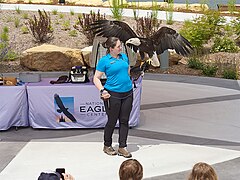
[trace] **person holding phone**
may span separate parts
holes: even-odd
[[[40,177],[39,175],[38,180],[74,180],[74,178],[71,174],[65,173],[65,169],[63,168],[57,168],[55,172],[48,173],[46,172],[41,172]]]
[[[70,174],[63,173],[63,174],[64,179],[62,180],[74,180],[74,177]]]
[[[104,129],[104,146],[103,150],[106,154],[111,155],[120,155],[126,158],[132,157],[131,153],[126,149],[127,145],[127,139],[129,127],[129,119],[132,108],[133,97],[132,82],[130,76],[130,71],[129,60],[126,54],[121,53],[122,49],[121,43],[119,39],[115,37],[109,37],[103,45],[107,50],[106,56],[102,57],[97,64],[96,69],[94,76],[93,81],[100,93],[101,98],[103,99],[106,112],[108,119]],[[119,147],[117,152],[112,146],[112,137],[118,118],[119,120],[119,137],[118,139]],[[105,72],[107,79],[105,85],[103,86],[100,79]]]
[[[60,174],[61,178],[61,180],[74,180],[73,176],[70,174],[65,173],[65,168],[56,168],[56,172]]]

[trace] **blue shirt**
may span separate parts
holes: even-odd
[[[114,92],[127,92],[131,90],[132,88],[132,82],[131,80],[128,72],[129,68],[129,61],[126,55],[122,53],[120,53],[119,56],[119,58],[117,59],[108,54],[100,59],[97,65],[96,70],[101,71],[99,72],[104,72],[107,77],[107,80],[104,86],[107,89]]]

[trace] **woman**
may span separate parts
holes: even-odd
[[[129,118],[132,108],[133,97],[132,82],[129,74],[130,70],[129,65],[129,60],[125,54],[121,53],[122,49],[120,40],[115,37],[111,37],[107,39],[104,45],[107,49],[107,55],[101,58],[98,63],[96,69],[93,81],[95,85],[98,89],[101,97],[104,101],[106,112],[108,119],[107,123],[104,129],[104,146],[103,150],[106,154],[111,155],[120,155],[128,158],[132,157],[131,153],[126,149],[127,145],[127,139],[129,127]],[[112,136],[116,123],[119,118],[119,137],[118,141],[119,145],[119,148],[117,152],[113,149],[112,144]],[[101,76],[105,73],[107,80],[104,86],[104,88],[100,80]]]

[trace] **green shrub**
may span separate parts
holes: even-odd
[[[134,17],[134,20],[137,20],[139,16],[139,0],[138,1],[138,3],[136,3],[136,0],[133,0],[131,3]]]
[[[25,19],[28,19],[28,13],[25,13],[21,16]]]
[[[231,21],[232,29],[239,37],[240,33],[240,17],[237,17],[237,18]]]
[[[83,18],[83,14],[81,13],[80,13],[76,16],[78,16],[78,19],[82,19]],[[90,13],[91,15],[92,10]]]
[[[9,31],[9,28],[6,26],[3,27],[3,32],[6,33],[10,32]]]
[[[158,9],[157,0],[152,0],[152,8],[151,12],[153,19],[157,19],[158,17]],[[168,2],[168,4],[169,4],[169,3]]]
[[[229,69],[227,68],[223,70],[223,78],[228,79],[233,79],[237,80],[238,78],[238,74],[236,68],[233,68]]]
[[[52,12],[53,15],[57,15],[58,14],[58,10],[57,9],[53,9]]]
[[[194,69],[203,69],[204,64],[197,58],[195,57],[193,57],[189,59],[188,62],[188,67]]]
[[[6,22],[12,22],[13,20],[14,19],[10,16],[8,16]]]
[[[74,16],[73,15],[75,14],[73,9],[70,9],[70,15]]]
[[[210,0],[200,0],[200,5],[201,9],[203,12],[206,11],[206,7],[203,5],[208,4],[206,3]]]
[[[71,30],[70,32],[69,30],[69,35],[73,37],[77,37],[77,30]]]
[[[27,27],[26,26],[22,26],[21,30],[22,34],[28,34],[29,31]]]
[[[64,14],[60,13],[62,14],[59,14],[59,18],[62,19],[64,18]]]
[[[240,44],[240,17],[235,18],[237,19],[231,21],[232,29],[234,32],[235,34],[236,32],[237,38],[236,39],[238,44]]]
[[[0,61],[3,60],[5,60],[5,58],[8,52],[9,48],[8,43],[0,40]]]
[[[185,0],[186,8],[188,11],[189,7],[189,0]]]
[[[56,25],[59,25],[60,23],[57,19],[55,22]]]
[[[208,65],[204,65],[202,69],[203,70],[203,74],[207,76],[212,77],[216,76],[216,75],[218,68],[218,67],[214,65],[210,65],[206,64]]]
[[[3,27],[3,30],[1,34],[0,35],[0,61],[3,60],[13,60],[17,58],[17,54],[11,50],[11,47],[9,46],[9,42],[8,27],[4,26],[6,27]]]
[[[215,11],[207,11],[205,14],[197,18],[192,21],[185,21],[183,26],[180,31],[180,34],[190,41],[191,45],[197,49],[201,49],[204,43],[205,43],[215,34],[219,33],[219,24],[220,24],[226,21],[225,20],[224,18],[220,16],[219,12]]]
[[[7,33],[3,31],[0,35],[0,40],[3,42],[8,42],[9,41],[9,37],[8,33]]]
[[[13,52],[15,51],[9,50],[5,57],[5,60],[8,60],[13,61],[18,58],[18,57],[17,53]]]
[[[236,11],[236,6],[235,8],[236,2],[236,0],[228,0],[228,10],[231,14],[235,13],[233,12]]]
[[[0,53],[2,57],[3,49],[5,52],[5,50],[8,46],[9,37],[8,32],[8,30],[9,32],[8,27],[4,26],[6,27],[3,27],[3,30],[0,34]]]
[[[66,30],[70,30],[70,20],[65,20],[67,21],[64,21],[62,25],[62,29],[66,31]]]
[[[18,56],[15,52],[11,50],[11,48],[8,43],[9,42],[5,42],[0,40],[0,61],[3,60],[11,60],[11,61],[16,59],[17,57],[18,59]]]
[[[166,18],[167,24],[171,25],[172,23],[173,25],[173,14],[174,6],[173,2],[168,2],[166,13]]]
[[[121,20],[123,15],[123,5],[122,3],[123,1],[120,2],[120,0],[112,0],[112,6],[110,7],[112,14],[113,18],[117,20]]]
[[[189,21],[185,21],[183,26],[179,33],[186,38],[190,42],[193,47],[198,48],[196,49],[202,48],[203,45],[206,41],[205,33],[206,33],[204,28],[202,24],[202,26],[200,26],[200,23],[196,23],[188,20]]]
[[[18,14],[22,13],[21,12],[19,5],[18,7],[15,7],[15,9],[17,13]]]
[[[20,19],[16,17],[14,20],[14,24],[17,29],[20,25]]]
[[[239,50],[239,48],[231,38],[227,36],[216,36],[214,39],[214,43],[212,47],[211,52],[228,52],[232,53],[240,51]]]

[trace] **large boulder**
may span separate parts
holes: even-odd
[[[146,9],[148,8],[152,8],[153,5],[153,2],[146,2],[148,1],[144,2],[136,2],[132,1],[134,2],[128,2],[128,5],[131,7],[137,6],[135,7],[139,8],[137,7]],[[161,9],[162,8],[166,8],[168,4],[167,2],[156,2],[156,4],[154,2],[154,5],[157,5],[157,7]]]
[[[80,0],[82,1],[76,0],[71,0],[74,1],[75,5],[91,6],[102,6],[103,5],[103,1],[101,0]]]
[[[108,0],[106,1],[105,1],[102,3],[103,7],[112,7],[113,5],[113,0]],[[119,1],[119,4],[126,5],[128,4],[126,0],[122,0],[124,1]]]
[[[31,48],[23,52],[21,57],[20,60],[20,64],[32,70],[43,71],[64,71],[69,70],[73,66],[80,65],[84,65],[83,61],[82,57],[83,57],[80,49],[74,49],[63,47],[59,47],[54,45],[44,44],[43,45]]]
[[[209,8],[207,4],[189,4],[187,7],[187,4],[176,4],[178,3],[174,4],[173,10],[176,11],[180,11],[189,10],[195,12],[200,12],[209,10]]]
[[[170,50],[169,48],[168,52],[169,50],[169,66],[171,66],[179,64],[179,61],[184,57],[180,55],[175,52],[175,50]]]

